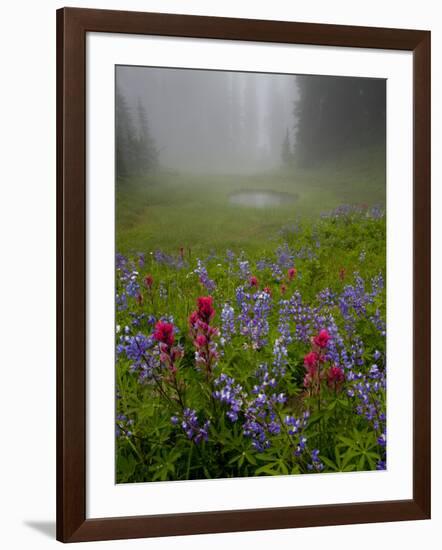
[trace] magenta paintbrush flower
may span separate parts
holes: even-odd
[[[213,299],[210,295],[205,297],[199,297],[197,301],[198,309],[197,314],[199,319],[207,324],[211,321],[215,314],[215,311],[213,307]]]
[[[327,347],[328,343],[330,339],[330,335],[328,331],[326,329],[322,329],[317,336],[313,337],[313,343],[317,346],[322,349],[326,347]]]
[[[174,326],[170,323],[159,321],[155,326],[155,330],[153,335],[154,339],[170,347],[174,344],[175,337],[174,336]]]

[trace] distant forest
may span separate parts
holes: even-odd
[[[116,102],[116,170],[119,177],[142,175],[161,166],[165,168],[202,169],[216,169],[217,165],[224,166],[233,173],[243,170],[274,168],[283,165],[287,167],[310,167],[332,159],[351,155],[354,150],[375,147],[384,150],[386,135],[386,81],[378,79],[317,76],[271,75],[254,73],[140,68],[125,68],[127,72],[117,79]]]
[[[157,168],[159,157],[155,141],[151,134],[146,110],[141,101],[138,101],[135,115],[137,122],[136,126],[133,120],[133,114],[124,96],[117,89],[116,96],[116,168],[117,176],[142,175],[148,171]]]
[[[321,76],[297,76],[298,97],[294,107],[296,143],[293,160],[306,167],[314,163],[323,162],[336,155],[349,154],[352,150],[373,146],[385,147],[386,137],[386,80],[376,79]]]

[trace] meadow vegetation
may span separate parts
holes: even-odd
[[[385,285],[386,254],[385,173],[377,169],[380,152],[376,151],[340,165],[339,159],[312,170],[291,169],[241,176],[190,174],[157,170],[146,176],[119,178],[116,188],[116,287],[117,483],[386,469],[386,428]],[[270,190],[293,195],[293,199],[275,207],[260,208],[232,205],[229,199],[238,190]]]

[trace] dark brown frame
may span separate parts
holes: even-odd
[[[57,11],[57,539],[66,542],[209,533],[423,519],[430,518],[430,31],[360,27],[133,12],[64,8]],[[401,50],[414,52],[414,140],[413,267],[414,273],[413,334],[413,415],[413,498],[409,500],[244,510],[131,517],[86,519],[86,408],[85,404],[86,344],[86,203],[85,70],[86,66],[85,45],[87,31],[255,41]]]

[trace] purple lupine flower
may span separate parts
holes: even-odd
[[[364,362],[364,352],[365,350],[363,342],[359,337],[356,337],[351,345],[350,350],[350,361],[351,365],[359,367],[363,366]]]
[[[266,259],[261,259],[256,262],[256,269],[259,271],[263,271],[268,268],[270,264],[268,260]]]
[[[146,337],[143,333],[139,333],[132,337],[128,336],[123,338],[124,346],[119,348],[120,352],[124,351],[128,359],[136,362],[140,360],[147,350],[153,347],[155,343],[154,339],[151,337]]]
[[[227,251],[226,249],[226,254],[227,262],[228,262],[230,266],[232,266],[235,258],[235,253],[232,251],[228,249]]]
[[[158,263],[162,264],[174,269],[181,269],[186,266],[186,264],[183,258],[182,254],[175,257],[164,252],[160,250],[156,250],[153,255],[154,260]]]
[[[244,286],[238,286],[235,291],[236,298],[238,306],[242,307],[241,306],[244,301],[246,301],[250,300],[250,293],[249,293],[245,290]]]
[[[229,303],[225,303],[221,312],[221,319],[222,323],[221,330],[221,337],[220,341],[222,346],[231,341],[232,335],[235,334],[235,313],[233,308]]]
[[[299,439],[299,442],[294,452],[295,456],[300,456],[304,451],[306,447],[307,442],[307,438],[305,436],[301,436]]]
[[[279,305],[278,327],[278,331],[281,339],[287,346],[292,340],[290,328],[290,315],[292,311],[290,302],[287,300],[280,300]]]
[[[318,449],[314,449],[311,453],[311,463],[308,464],[307,467],[310,471],[314,471],[319,472],[323,470],[324,466],[319,457],[319,451]]]
[[[355,400],[355,409],[357,414],[366,418],[372,425],[374,430],[381,430],[382,434],[378,442],[381,446],[385,439],[385,424],[386,418],[382,410],[383,397],[386,389],[386,382],[385,373],[379,369],[377,365],[372,365],[367,375],[360,373],[354,375],[352,381],[352,385],[347,391],[347,395]],[[348,375],[346,380],[349,381]]]
[[[115,264],[116,269],[118,270],[122,270],[126,268],[127,262],[127,258],[123,255],[119,253],[116,253]]]
[[[238,262],[239,272],[240,278],[244,281],[248,281],[251,275],[250,264],[248,260],[243,259],[239,259]]]
[[[148,383],[153,379],[154,372],[159,371],[161,367],[160,355],[159,351],[156,349],[146,355],[142,361],[139,361],[131,365],[130,371],[138,374],[138,380],[140,384]]]
[[[266,337],[269,331],[268,317],[272,307],[272,303],[270,295],[263,291],[259,291],[254,294],[252,298],[254,302],[250,309],[251,316],[248,319],[248,328],[247,332],[251,340],[253,349],[260,349],[266,345],[267,341]]]
[[[284,277],[284,274],[280,267],[278,263],[274,263],[270,265],[271,270],[273,279],[278,282],[282,281]]]
[[[214,380],[214,385],[217,389],[213,393],[213,397],[217,400],[228,405],[229,409],[225,415],[233,422],[236,422],[242,406],[244,393],[241,385],[237,384],[233,378],[223,373],[218,378]]]
[[[313,334],[320,327],[322,319],[321,321],[315,315],[311,307],[303,304],[302,298],[300,292],[296,291],[289,300],[290,304],[290,313],[295,324],[295,331],[293,335],[293,338],[304,343],[309,343],[310,339]]]
[[[144,253],[139,253],[137,254],[138,260],[138,264],[140,268],[143,268],[145,264],[145,257]]]
[[[335,293],[330,290],[329,288],[324,289],[318,293],[317,298],[318,303],[319,301],[319,309],[322,309],[326,307],[329,308],[333,307],[336,305],[336,301],[337,297]]]
[[[245,336],[249,334],[249,322],[252,314],[251,311],[251,303],[250,305],[251,294],[248,292],[246,292],[243,286],[238,286],[235,291],[237,303],[239,307],[240,312],[238,316],[239,326],[239,331],[241,335]]]
[[[245,404],[243,409],[245,421],[243,424],[243,434],[247,437],[251,438],[253,448],[259,452],[262,452],[271,446],[271,437],[279,434],[281,430],[281,426],[279,422],[279,417],[275,411],[275,407],[286,402],[286,396],[282,393],[268,392],[275,387],[276,381],[270,374],[266,364],[261,365],[256,374],[259,382],[253,388],[251,392],[252,396]]]
[[[216,288],[216,284],[213,280],[209,278],[207,270],[205,266],[201,260],[197,258],[197,268],[195,268],[194,273],[198,275],[199,281],[209,292],[213,292]]]
[[[134,327],[140,327],[143,323],[143,322],[146,317],[146,313],[143,313],[139,314],[135,312],[129,312],[130,317],[132,318],[131,325]]]
[[[116,296],[116,302],[117,310],[120,311],[127,309],[128,304],[127,303],[127,295],[124,293],[117,293]]]
[[[290,250],[287,243],[284,243],[284,245],[280,246],[276,249],[277,262],[280,268],[288,268],[293,265],[294,257],[293,253]]]
[[[155,341],[152,336],[146,337],[143,333],[138,333],[134,337],[126,334],[120,337],[120,340],[116,347],[116,351],[117,355],[124,354],[132,363],[130,367],[130,371],[138,374],[140,383],[148,382],[152,377],[154,371],[160,369],[159,353],[155,346]]]
[[[128,437],[133,436],[132,427],[134,423],[133,419],[128,419],[127,415],[121,414],[117,414],[116,419],[116,438]]]
[[[333,316],[329,314],[323,321],[322,326],[326,327],[330,337],[327,347],[325,355],[326,360],[338,365],[342,363],[346,367],[347,356],[344,341],[340,334],[338,327]]]
[[[134,271],[130,274],[125,290],[127,295],[136,298],[138,297],[140,289],[140,286],[137,280],[138,274],[138,272]]]
[[[386,335],[386,325],[384,321],[381,316],[379,309],[376,309],[376,310],[375,314],[370,316],[370,319],[377,330],[380,334],[381,336],[385,337]]]
[[[185,408],[182,415],[181,427],[187,436],[189,440],[193,441],[196,445],[204,441],[208,442],[208,432],[210,424],[210,420],[206,420],[202,426],[201,426],[199,421],[195,409]],[[176,416],[172,417],[175,421]],[[171,420],[173,424],[175,422]]]
[[[288,434],[291,436],[299,434],[307,425],[309,416],[309,412],[307,410],[300,419],[290,415],[286,415],[284,422],[288,429]]]
[[[273,365],[276,371],[280,373],[282,376],[284,375],[287,363],[288,351],[283,338],[276,338],[274,343],[273,350]]]
[[[385,216],[385,209],[378,205],[375,206],[373,206],[369,211],[369,216],[374,219],[379,219]]]

